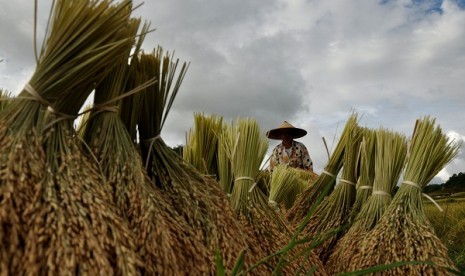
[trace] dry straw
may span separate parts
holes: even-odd
[[[352,113],[345,126],[337,145],[323,171],[309,188],[301,193],[296,200],[292,208],[287,211],[286,215],[288,220],[295,226],[300,225],[301,222],[308,218],[308,212],[322,191],[324,191],[325,187],[335,185],[336,177],[341,169],[343,164],[344,150],[349,135],[353,130],[358,127],[357,123],[358,121],[356,113]]]
[[[357,179],[356,168],[359,157],[359,152],[362,135],[361,128],[355,127],[347,134],[344,157],[344,165],[341,178],[338,183],[333,192],[319,204],[309,221],[300,235],[307,237],[312,237],[321,243],[315,248],[315,252],[320,258],[323,263],[325,263],[337,241],[343,232],[343,228],[348,222],[348,217],[353,204],[355,200]],[[329,234],[330,232],[338,230],[338,232]]]
[[[360,251],[358,260],[350,265],[354,268],[362,268],[404,261],[421,261],[435,263],[431,265],[427,264],[406,265],[381,272],[382,275],[447,275],[451,273],[446,269],[455,269],[454,265],[448,256],[447,248],[436,235],[425,214],[422,192],[422,188],[429,183],[434,176],[448,163],[456,156],[459,146],[448,139],[439,126],[435,124],[435,120],[427,116],[417,121],[410,144],[409,154],[402,183],[388,208],[376,225],[363,241],[363,245]]]
[[[121,1],[118,5],[109,1],[55,1],[43,45],[36,57],[37,65],[33,76],[20,94],[0,116],[2,155],[1,197],[7,199],[1,207],[0,218],[2,240],[7,241],[1,249],[1,271],[7,274],[70,274],[78,272],[85,274],[112,273],[135,273],[137,259],[129,230],[125,222],[118,216],[107,191],[103,187],[104,180],[92,161],[85,158],[75,140],[72,121],[77,114],[71,111],[82,106],[81,99],[86,98],[95,85],[105,76],[113,65],[114,58],[124,53],[134,38],[127,35],[127,26],[132,7],[130,1]],[[46,122],[45,137],[37,135],[37,127]],[[65,109],[57,100],[69,99],[73,108]],[[47,121],[42,119],[45,112],[58,120]]]
[[[377,222],[389,205],[391,201],[391,195],[397,183],[403,167],[405,163],[405,159],[407,151],[407,140],[404,135],[381,128],[375,132],[376,138],[376,147],[371,149],[375,152],[374,162],[375,168],[374,184],[370,190],[371,194],[356,217],[354,222],[349,230],[338,242],[334,251],[325,265],[328,272],[334,274],[350,270],[350,265],[356,262],[363,241],[369,231],[374,228]]]

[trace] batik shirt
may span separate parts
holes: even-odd
[[[270,161],[270,168],[272,171],[274,167],[280,164],[286,164],[291,167],[304,169],[305,170],[309,170],[313,171],[313,163],[311,159],[308,151],[304,144],[293,140],[290,153],[286,152],[285,146],[281,143],[274,148]]]

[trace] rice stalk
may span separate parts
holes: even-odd
[[[399,133],[380,128],[375,132],[376,138],[376,142],[375,149],[371,149],[375,152],[374,162],[375,172],[373,186],[373,192],[369,197],[355,218],[354,222],[346,234],[340,239],[325,266],[329,273],[334,274],[351,270],[350,264],[357,262],[363,241],[369,231],[373,229],[376,224],[391,202],[391,196],[400,176],[402,170],[404,166],[407,152],[407,140],[405,136]]]
[[[292,208],[287,211],[286,216],[290,223],[296,226],[306,219],[308,211],[309,211],[312,205],[326,186],[334,185],[338,174],[342,167],[345,148],[349,135],[354,129],[358,128],[358,121],[356,113],[352,113],[347,121],[343,131],[342,132],[340,138],[323,171],[309,188],[301,193],[296,200]]]
[[[84,273],[130,273],[136,262],[132,255],[131,239],[127,234],[124,222],[118,217],[113,217],[112,206],[108,206],[105,195],[93,190],[100,177],[91,166],[83,165],[83,170],[74,171],[83,161],[79,151],[74,151],[76,145],[67,138],[65,132],[72,132],[72,123],[60,129],[55,123],[49,127],[45,138],[40,135],[45,108],[60,112],[51,106],[67,95],[77,93],[84,98],[112,67],[113,58],[130,46],[131,40],[125,32],[131,9],[131,1],[123,1],[114,5],[109,1],[76,1],[54,1],[44,42],[32,77],[21,92],[0,115],[1,143],[1,172],[0,236],[3,242],[0,267],[3,273],[17,275],[26,274]],[[111,228],[111,237],[97,236]],[[61,124],[68,124],[65,119],[59,119]],[[60,114],[62,118],[75,116]]]
[[[217,179],[217,170],[218,134],[222,128],[222,117],[214,115],[207,116],[202,113],[194,113],[194,127],[189,132],[183,152],[183,159],[192,165],[201,173],[207,176],[210,176]]]
[[[358,176],[356,173],[356,166],[359,159],[359,152],[362,136],[362,132],[360,128],[356,127],[352,131],[348,133],[344,152],[344,165],[341,178],[334,191],[320,203],[304,228],[301,234],[302,237],[307,237],[322,241],[314,250],[324,264],[332,251],[337,241],[342,235],[344,228],[348,222],[349,215],[355,199],[356,191],[356,184]],[[326,237],[324,234],[337,229],[341,229],[337,233]],[[323,234],[322,238],[319,234]]]
[[[255,203],[250,201],[256,197],[252,196],[260,190],[255,189],[255,180],[258,174],[265,155],[268,148],[268,140],[262,135],[257,120],[250,118],[238,118],[235,123],[231,124],[231,134],[228,152],[231,160],[234,177],[234,183],[231,198],[231,204],[233,211],[238,214],[242,213],[247,217],[249,206]]]
[[[164,54],[163,48],[159,47],[149,54],[142,53],[136,58],[133,74],[129,85],[135,87],[149,79],[156,77],[157,83],[147,88],[141,94],[141,104],[133,98],[134,107],[143,106],[138,119],[137,118],[140,140],[140,147],[142,159],[153,182],[169,200],[170,204],[182,222],[192,239],[198,241],[198,254],[193,256],[196,260],[196,266],[191,272],[195,274],[214,274],[216,269],[215,264],[215,255],[219,251],[228,271],[232,269],[236,258],[246,245],[244,236],[238,223],[234,218],[225,194],[221,190],[217,182],[200,174],[193,166],[184,162],[181,157],[165,144],[161,136],[161,131],[171,107],[177,94],[188,67],[188,63],[183,63],[179,72],[177,72],[179,59],[175,60],[168,52]],[[134,112],[131,116],[138,116]],[[131,118],[128,122],[135,121]]]
[[[312,250],[305,250],[304,245],[297,245],[294,247],[289,247],[289,242],[290,238],[289,233],[283,232],[272,219],[269,218],[269,214],[259,207],[250,207],[248,217],[241,214],[239,220],[243,226],[248,238],[249,256],[253,256],[254,260],[248,260],[249,266],[244,269],[244,274],[249,275],[299,275],[315,271],[310,275],[326,276],[327,274],[322,263]],[[279,265],[281,257],[285,258],[283,264]],[[298,255],[304,250],[304,254]]]
[[[269,199],[269,203],[276,207],[283,204],[285,209],[290,208],[293,204],[296,197],[303,189],[302,181],[297,173],[297,169],[289,167],[282,165],[277,165],[271,174],[270,189]]]
[[[362,128],[363,136],[360,148],[360,157],[359,168],[358,170],[360,175],[357,182],[356,191],[356,198],[350,214],[350,219],[349,223],[352,223],[355,218],[360,210],[367,200],[370,195],[372,194],[374,177],[375,175],[375,165],[376,143],[376,131],[372,129]]]
[[[391,203],[376,225],[365,237],[357,261],[351,264],[351,268],[362,268],[402,261],[428,261],[434,263],[434,265],[423,264],[419,265],[407,265],[387,270],[380,273],[382,275],[449,275],[448,269],[456,269],[448,255],[447,248],[436,235],[432,226],[426,217],[422,195],[421,191],[441,169],[455,157],[459,149],[459,145],[448,139],[434,119],[427,116],[417,120],[411,140],[402,184],[393,199]]]
[[[233,147],[233,145],[229,145],[226,143],[232,143],[232,133],[233,129],[227,124],[223,124],[221,129],[218,133],[218,147],[217,151],[218,173],[218,182],[222,190],[229,196],[231,195],[233,184],[234,179],[231,162],[230,153],[228,153],[228,149]]]
[[[137,251],[144,265],[140,270],[140,274],[161,275],[173,275],[179,273],[189,273],[194,271],[196,265],[194,256],[198,255],[198,242],[190,236],[188,230],[177,215],[159,189],[151,183],[147,175],[140,156],[127,130],[118,113],[119,101],[113,101],[128,92],[125,92],[130,66],[128,62],[129,52],[127,58],[122,58],[119,64],[95,90],[94,107],[83,130],[83,138],[89,145],[93,153],[97,158],[107,179],[120,214],[128,219],[131,229],[134,234]],[[137,31],[140,20],[134,20],[135,27],[133,31]],[[142,28],[142,33],[147,32],[148,28],[147,24]],[[137,43],[141,45],[141,40]]]
[[[257,179],[260,172],[260,166],[263,161],[268,145],[268,140],[261,132],[257,121],[251,118],[239,118],[229,125],[229,129],[223,137],[227,142],[223,144],[230,159],[235,180],[231,196],[231,203],[232,209],[238,217],[242,224],[248,237],[248,243],[249,247],[248,254],[260,259],[266,259],[263,263],[253,264],[246,272],[254,275],[266,275],[274,273],[272,268],[278,263],[280,256],[275,254],[286,245],[291,237],[291,232],[282,213],[269,206],[267,198],[261,190],[257,188]],[[280,269],[286,274],[295,274],[300,267],[300,259],[291,260],[297,251],[293,250],[289,255],[289,261]],[[310,251],[303,266],[303,271],[309,271],[311,266],[316,263],[320,269],[319,273],[323,270],[321,262]]]

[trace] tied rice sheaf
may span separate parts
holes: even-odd
[[[351,263],[354,263],[362,244],[364,238],[370,230],[372,230],[391,202],[392,195],[394,188],[397,184],[404,165],[407,152],[407,139],[404,135],[381,128],[375,132],[376,136],[376,141],[374,150],[375,154],[374,158],[375,168],[374,180],[371,193],[366,202],[356,216],[353,223],[348,231],[338,242],[328,261],[325,263],[325,267],[329,273],[335,274],[350,270]]]
[[[185,162],[180,155],[166,145],[161,136],[161,131],[188,68],[188,63],[184,62],[177,73],[179,59],[174,60],[173,54],[165,53],[161,47],[157,47],[151,54],[142,52],[137,56],[129,82],[129,90],[155,77],[158,82],[149,86],[127,103],[133,107],[122,107],[126,110],[137,110],[131,115],[137,118],[124,118],[123,120],[130,133],[139,133],[139,149],[149,177],[165,196],[179,220],[179,223],[190,241],[195,241],[197,246],[185,247],[184,262],[192,267],[191,273],[206,274],[212,275],[216,273],[215,256],[218,251],[225,264],[226,271],[231,270],[241,251],[247,246],[242,228],[234,217],[226,196],[222,191],[216,180],[203,175],[189,163]],[[195,254],[188,254],[190,249]],[[137,127],[138,131],[133,130]]]
[[[350,264],[350,269],[358,269],[400,262],[424,262],[420,264],[409,264],[395,267],[378,273],[382,275],[448,275],[457,270],[454,264],[448,255],[447,248],[437,236],[425,213],[422,190],[441,169],[455,157],[458,152],[460,145],[449,140],[435,120],[428,115],[417,120],[410,143],[403,181],[389,206],[372,230],[368,232],[361,243],[360,251],[353,258],[354,262]]]
[[[0,239],[2,240],[0,270],[4,273],[15,275],[28,274],[134,274],[140,264],[136,254],[132,236],[126,221],[118,215],[105,179],[94,160],[85,155],[82,146],[76,137],[73,122],[81,106],[96,84],[100,82],[112,68],[114,58],[125,54],[135,39],[127,32],[132,6],[131,1],[123,1],[114,5],[112,1],[76,1],[56,1],[50,17],[48,31],[39,55],[36,53],[37,66],[33,75],[22,91],[0,115],[1,144],[0,207]]]

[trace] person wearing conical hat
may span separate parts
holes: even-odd
[[[303,129],[295,127],[286,121],[284,121],[278,128],[272,129],[267,132],[266,135],[269,139],[279,140],[283,141],[274,148],[270,160],[270,170],[273,171],[274,167],[280,164],[286,164],[291,167],[298,168],[306,170],[313,171],[313,163],[306,146],[302,143],[295,141],[294,139],[300,138],[306,135],[307,131]]]

